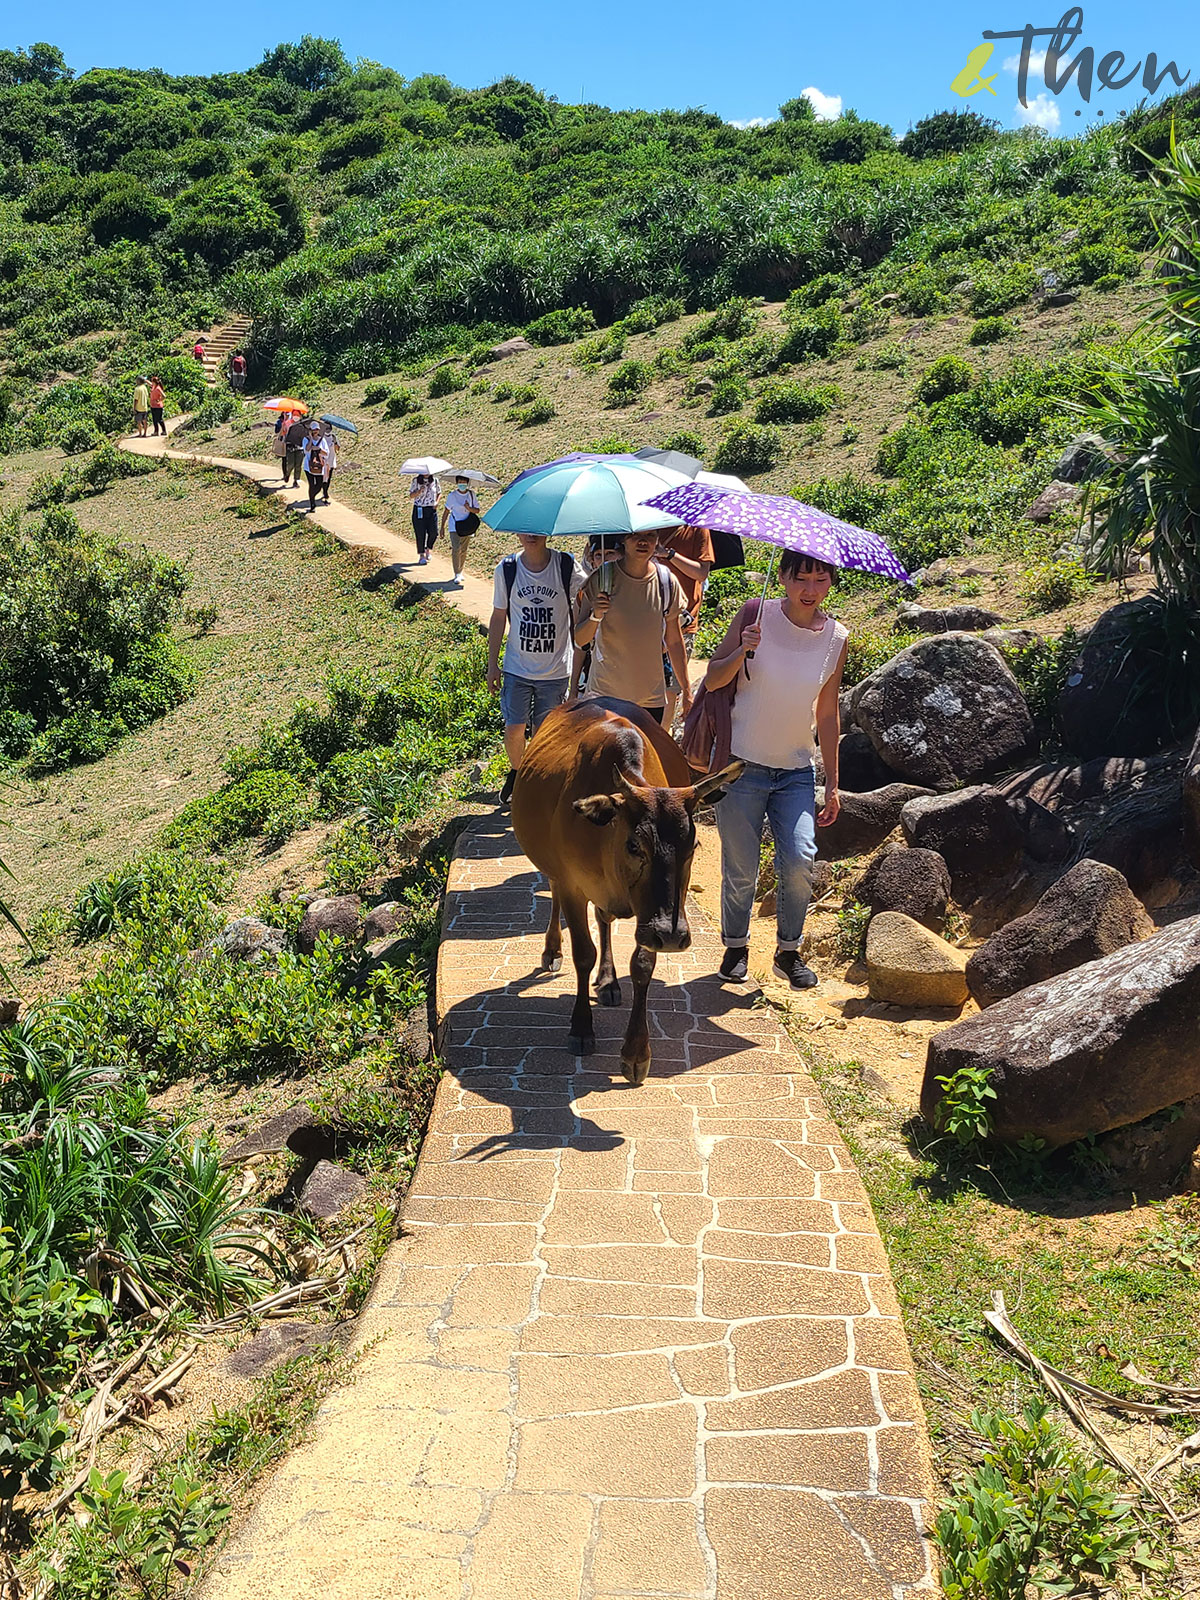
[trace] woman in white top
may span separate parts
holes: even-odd
[[[314,421],[308,424],[303,444],[303,467],[307,478],[310,512],[315,512],[318,493],[324,491],[324,500],[328,504],[328,475],[332,465],[333,453],[332,440],[322,433],[320,422]]]
[[[429,474],[414,475],[408,495],[412,504],[412,520],[420,564],[427,564],[429,556],[438,536],[437,506],[441,495],[441,484],[438,478]]]
[[[719,972],[726,980],[741,981],[747,976],[750,919],[758,876],[764,818],[774,839],[777,886],[777,947],[773,970],[798,990],[815,986],[817,975],[800,960],[799,949],[809,903],[816,850],[816,827],[832,824],[838,815],[838,696],[846,654],[847,629],[820,610],[836,576],[835,568],[805,555],[786,550],[779,561],[784,600],[768,600],[753,623],[753,602],[739,612],[710,663],[704,683],[712,690],[738,680],[731,718],[731,753],[746,762],[746,769],[716,809],[722,856],[721,936],[726,951]],[[814,724],[826,776],[825,803],[819,815],[815,811]]]

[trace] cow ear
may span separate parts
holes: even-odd
[[[744,773],[745,763],[739,759],[735,759],[719,771],[703,778],[694,785],[693,792],[696,802],[719,801],[723,796],[726,789]]]
[[[624,797],[620,795],[598,794],[575,800],[573,809],[597,826],[605,826],[611,823],[625,803]]]

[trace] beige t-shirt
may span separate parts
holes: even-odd
[[[632,579],[614,562],[592,574],[583,588],[582,620],[591,614],[591,601],[599,591],[605,570],[611,577],[611,605],[596,634],[588,683],[588,695],[613,696],[650,708],[666,706],[666,692],[663,665],[665,619],[680,616],[683,600],[681,587],[676,577],[653,561],[646,579]],[[663,596],[664,586],[660,573],[665,574],[669,596],[664,617]]]

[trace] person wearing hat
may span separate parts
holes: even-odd
[[[330,469],[331,447],[322,431],[320,422],[314,418],[306,425],[303,447],[303,465],[308,485],[309,511],[315,513],[317,497],[324,487],[326,504],[328,500],[326,480]]]
[[[445,533],[448,522],[450,539],[454,586],[462,587],[463,581],[461,576],[470,539],[479,525],[479,501],[467,477],[459,473],[455,480],[455,487],[447,495],[442,509],[441,532]]]

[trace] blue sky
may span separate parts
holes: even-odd
[[[5,7],[0,43],[13,48],[42,38],[59,45],[77,71],[92,65],[160,66],[175,72],[212,72],[254,65],[268,46],[306,31],[339,37],[349,57],[368,56],[409,76],[435,70],[472,87],[509,72],[564,100],[588,99],[616,106],[701,106],[732,121],[774,116],[779,103],[808,89],[822,113],[835,115],[839,104],[892,125],[899,132],[931,110],[968,105],[1011,127],[1028,115],[1058,133],[1073,133],[1136,102],[1143,94],[1140,77],[1120,93],[1094,86],[1090,104],[1081,101],[1074,80],[1058,97],[1047,94],[1039,72],[1031,77],[1029,114],[1018,109],[1015,72],[1002,63],[1017,53],[1017,44],[998,43],[983,75],[997,74],[994,90],[959,100],[949,86],[984,32],[1054,26],[1068,0],[942,0],[916,7],[859,0],[858,7],[800,0],[603,0],[603,4],[564,5],[562,0],[459,0],[444,9],[407,0],[358,0],[346,5],[284,6],[259,0],[191,0],[181,5],[105,8],[90,0],[44,0],[37,8]],[[1200,9],[1190,0],[1162,0],[1153,7],[1087,0],[1077,49],[1093,45],[1096,59],[1120,49],[1128,69],[1152,50],[1200,83]]]

